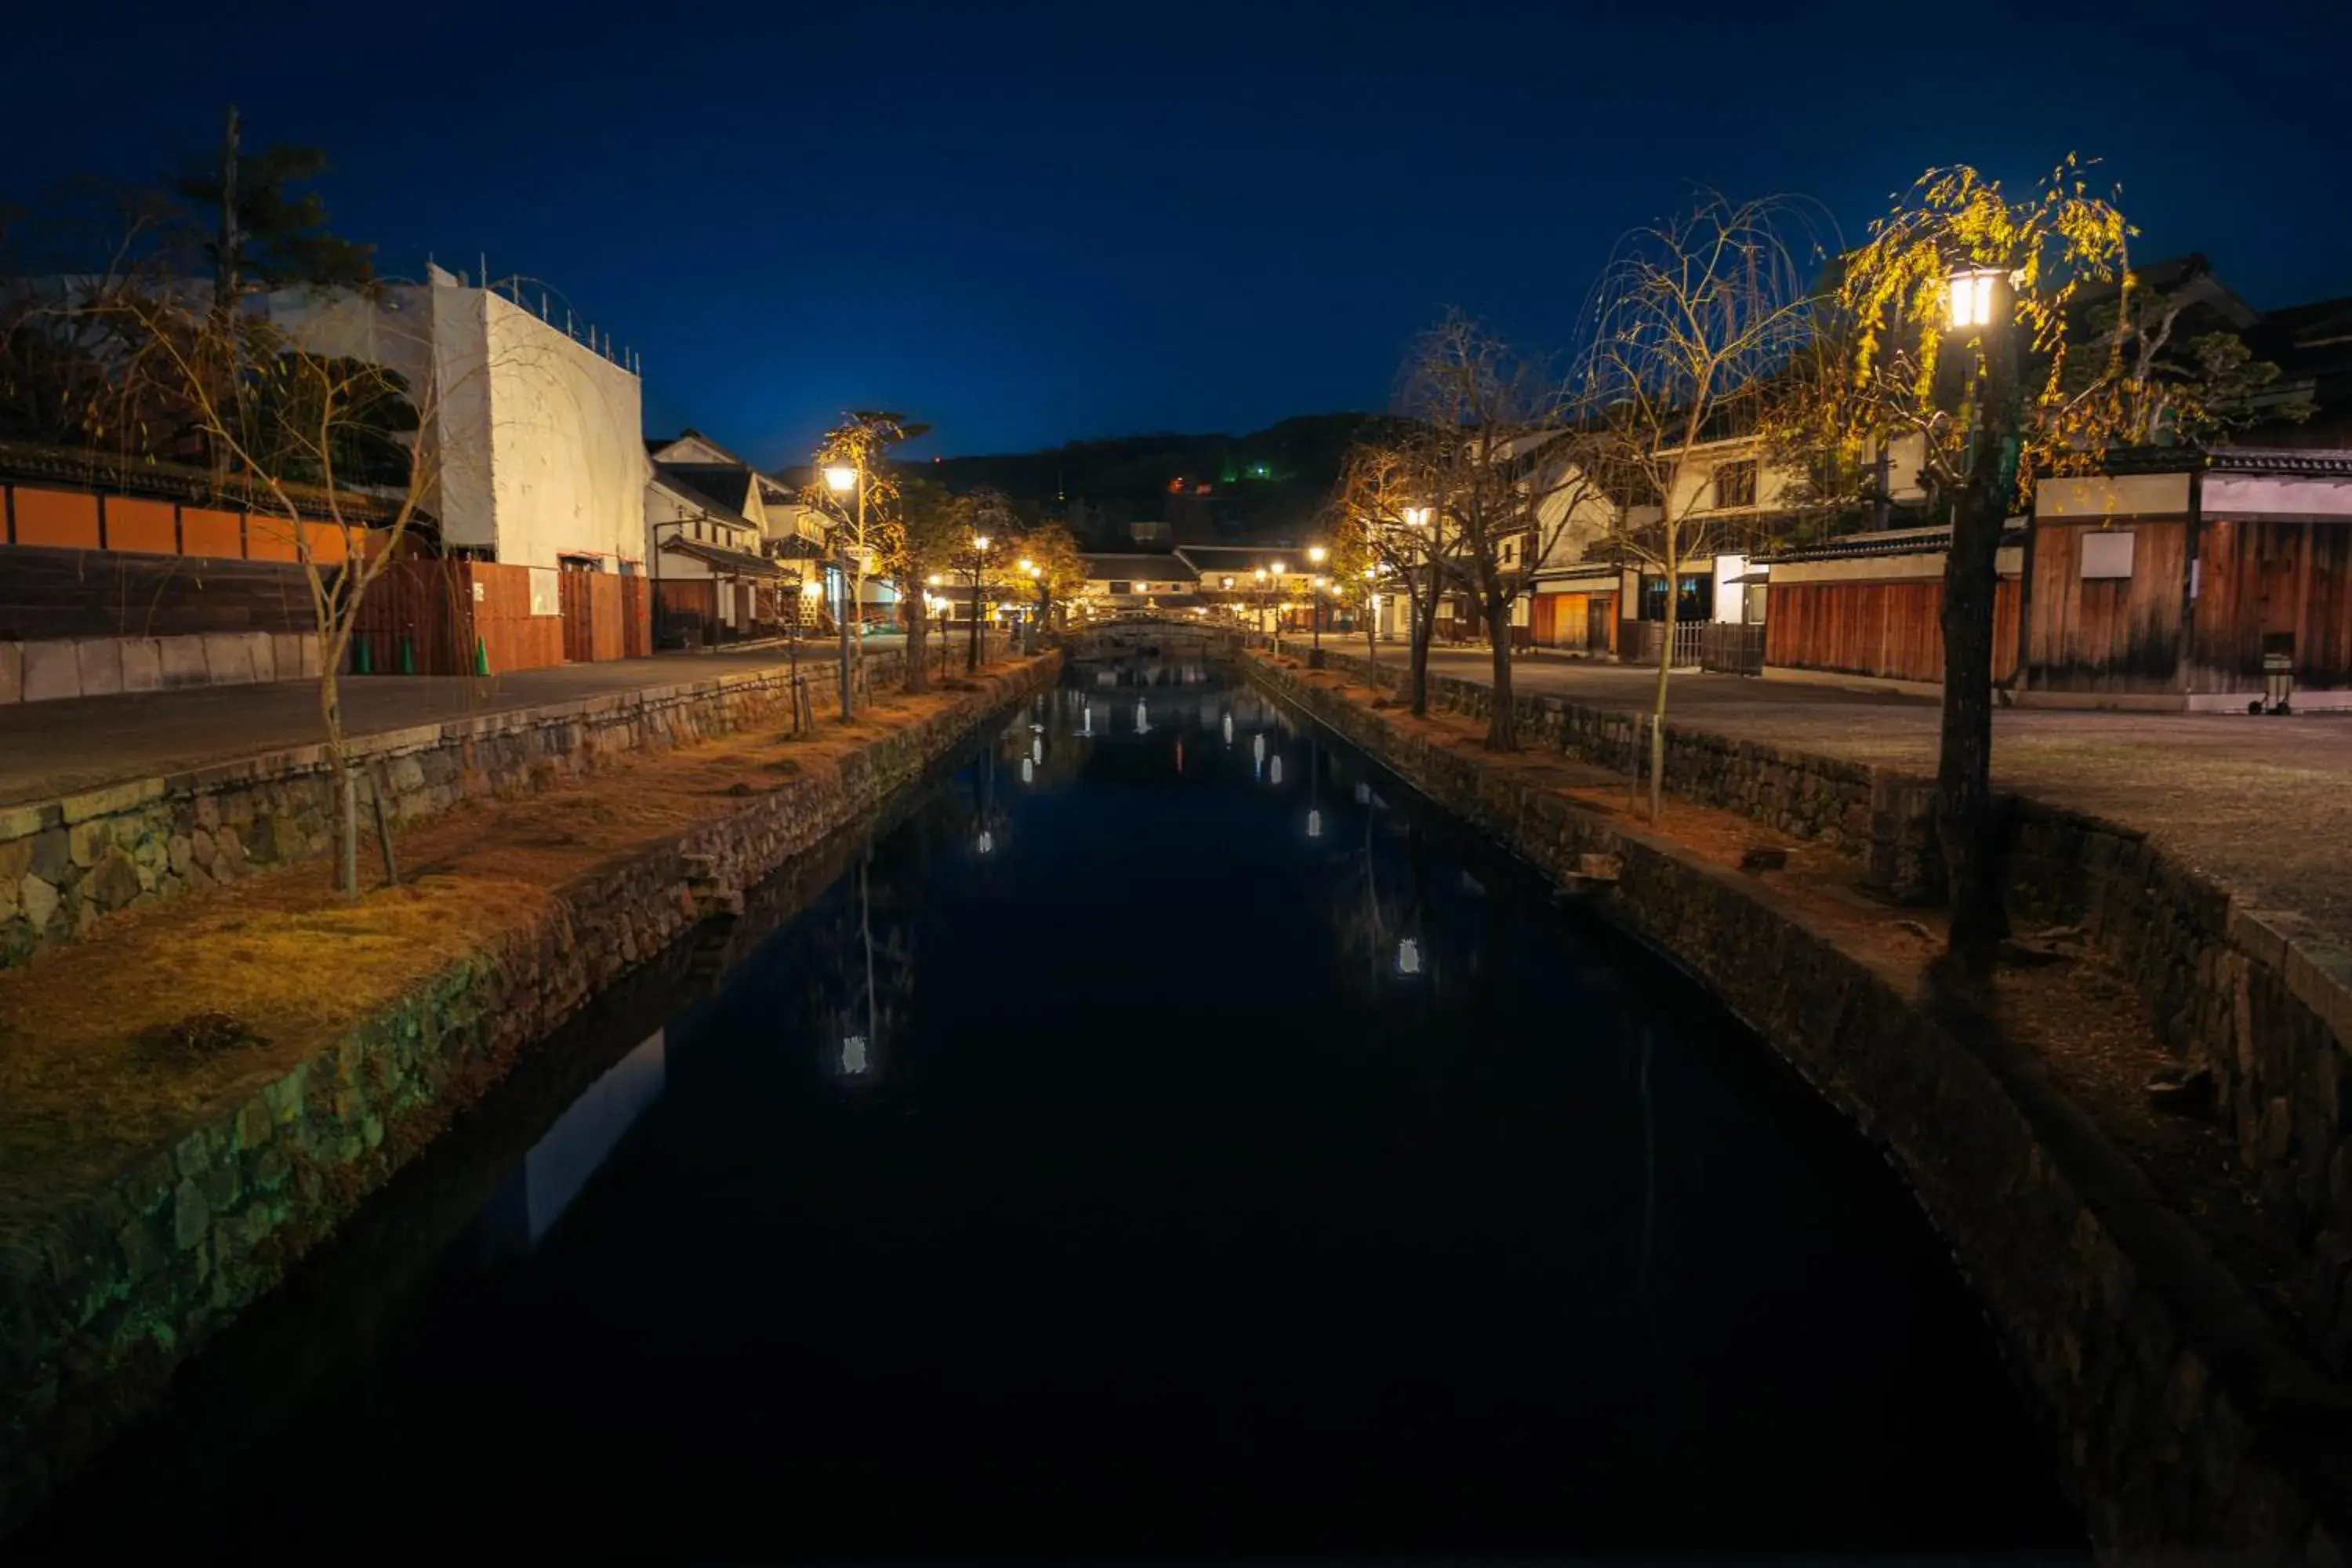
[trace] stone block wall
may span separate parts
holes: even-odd
[[[322,743],[163,776],[129,781],[45,802],[0,808],[0,968],[21,962],[43,945],[73,939],[109,912],[327,852],[334,818],[331,763]],[[352,738],[349,743],[365,810],[379,775],[396,822],[431,816],[467,798],[513,795],[595,768],[602,759],[643,747],[661,747],[783,721],[790,711],[789,674],[779,669],[635,690]],[[868,656],[869,679],[877,691],[903,681],[904,656],[892,650]],[[829,672],[800,675],[822,710]]]
[[[0,704],[219,685],[247,684],[316,678],[320,672],[317,639],[306,634],[254,632],[162,636],[0,641]]]
[[[1258,665],[1258,679],[1565,884],[1589,853],[1616,856],[1622,877],[1601,906],[1612,920],[1677,958],[1881,1145],[1912,1187],[1990,1313],[2052,1439],[2053,1460],[2081,1505],[2095,1542],[2109,1555],[2168,1551],[2334,1559],[2352,1523],[2352,1472],[2340,1460],[2352,1438],[2352,1397],[2283,1343],[2263,1312],[2122,1152],[2051,1088],[2037,1064],[1979,1019],[1931,1009],[1840,946],[1759,879],[1728,870],[1488,770],[1473,755],[1444,750],[1283,669]]]
[[[1059,656],[1047,656],[864,748],[834,772],[793,781],[670,842],[562,888],[550,911],[518,924],[506,939],[451,967],[238,1103],[211,1107],[169,1148],[156,1150],[46,1223],[13,1227],[0,1251],[0,1532],[25,1514],[124,1424],[158,1400],[173,1367],[263,1292],[538,1041],[626,972],[650,960],[706,915],[740,905],[741,889],[877,810],[1005,705],[1054,679]]]
[[[1784,833],[1860,851],[1873,838],[1874,773],[1868,766],[1668,723],[1664,788],[1680,798],[1741,813]],[[1513,700],[1523,742],[1547,746],[1585,762],[1631,773],[1637,752],[1647,761],[1643,716],[1580,704],[1545,695],[1520,693]],[[1431,709],[1486,720],[1493,710],[1492,690],[1483,685],[1433,673],[1428,679]],[[1394,698],[1406,687],[1403,668],[1325,648],[1315,662]]]
[[[2185,1065],[2211,1070],[2221,1125],[2269,1206],[2302,1243],[2303,1266],[2290,1284],[2290,1306],[2314,1331],[2318,1355],[2332,1373],[2352,1373],[2352,952],[2288,913],[2245,907],[2131,827],[2021,796],[1997,796],[2007,904],[2019,922],[2082,925],[2088,942],[2134,984]],[[1669,724],[1666,787],[1677,796],[1738,812],[1790,835],[1821,840],[1864,858],[1864,882],[1897,903],[1939,903],[1944,887],[1932,780],[1725,738]],[[1533,695],[1518,698],[1523,734],[1585,760],[1624,767],[1631,744],[1631,718]],[[1491,699],[1484,687],[1433,675],[1432,708],[1484,717]],[[1403,669],[1325,651],[1320,663],[1387,693],[1402,689]]]

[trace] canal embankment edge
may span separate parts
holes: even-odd
[[[111,915],[326,855],[335,816],[332,758],[320,742],[79,788],[52,797],[0,804],[0,969],[25,963],[37,951],[78,940]],[[796,686],[821,705],[833,679],[832,668],[814,663],[712,675],[352,735],[346,743],[364,816],[372,819],[380,786],[386,816],[404,826],[432,818],[467,801],[503,797],[590,773],[620,756],[713,739],[790,713]],[[905,678],[905,654],[894,648],[867,653],[866,678],[877,690],[895,689]]]
[[[1592,902],[1608,919],[1695,975],[1880,1146],[1923,1206],[1992,1321],[2097,1547],[2107,1555],[2180,1549],[2335,1559],[2352,1522],[2352,1399],[2284,1342],[2254,1300],[2120,1149],[2053,1084],[2038,1060],[1983,1017],[1923,990],[1917,972],[1846,945],[1833,929],[1759,876],[1735,870],[1482,758],[1302,668],[1249,656],[1254,679],[1558,882],[1570,885],[1601,856],[1616,865],[1617,881]]]
[[[2288,1269],[2282,1281],[2306,1353],[2339,1378],[2352,1378],[2352,951],[2306,920],[2234,892],[2145,829],[2027,795],[1996,795],[2000,869],[2008,908],[2018,920],[2072,931],[2140,995],[2179,1075],[2201,1097]],[[1933,906],[1943,900],[1933,781],[1896,770],[1710,731],[1700,722],[1666,724],[1664,788],[1669,797],[1726,811],[1858,861],[1863,883],[1891,902]],[[1643,715],[1523,691],[1513,703],[1524,743],[1620,770],[1634,751]],[[1312,662],[1372,691],[1397,696],[1404,669],[1327,647]],[[1483,721],[1492,711],[1492,690],[1474,681],[1432,675],[1430,710]],[[2136,1084],[2101,1109],[2103,1116],[2146,1116]]]
[[[0,1538],[111,1439],[156,1407],[176,1367],[264,1293],[532,1049],[614,983],[672,948],[703,922],[740,910],[745,889],[877,812],[992,719],[1057,678],[1062,658],[1052,652],[1007,670],[984,671],[953,699],[844,754],[836,763],[725,808],[682,833],[570,879],[498,935],[314,1050],[256,1091],[213,1110],[171,1144],[136,1159],[58,1222],[0,1250]]]

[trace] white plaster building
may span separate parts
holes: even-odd
[[[423,284],[392,284],[370,296],[279,291],[265,302],[270,320],[310,352],[362,358],[400,373],[420,417],[419,450],[429,469],[430,488],[423,501],[452,552],[533,569],[535,605],[545,573],[551,614],[556,568],[636,574],[646,562],[645,492],[649,465],[642,440],[642,392],[635,374],[514,300],[433,267]]]

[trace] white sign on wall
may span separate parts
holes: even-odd
[[[2134,546],[2135,533],[2128,531],[2085,532],[2082,537],[2081,579],[2087,581],[2097,579],[2129,579],[2133,574]]]
[[[558,570],[552,568],[529,567],[530,612],[533,616],[559,616],[561,613],[561,598]]]

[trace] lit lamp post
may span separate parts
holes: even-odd
[[[939,592],[944,582],[943,574],[934,572],[929,574],[926,581],[929,590],[925,596],[925,606],[937,616],[940,648],[940,672],[942,682],[946,680],[949,637],[947,617],[950,600],[944,594]]]
[[[862,453],[855,464],[831,464],[823,470],[828,488],[836,495],[855,493],[855,533],[854,554],[845,550],[844,582],[849,591],[840,620],[840,698],[843,721],[847,721],[853,716],[853,692],[856,685],[862,684],[862,595],[866,552],[866,477]],[[861,617],[853,645],[852,616]]]
[[[1036,649],[1038,634],[1042,631],[1046,607],[1046,586],[1043,578],[1042,568],[1033,562],[1024,559],[1022,568],[1034,585],[1037,600],[1034,611],[1035,619],[1031,626],[1028,640],[1028,651],[1034,653]]]
[[[1319,656],[1322,612],[1321,604],[1322,592],[1326,585],[1326,578],[1318,572],[1313,577],[1312,585],[1315,592],[1312,601],[1312,633],[1314,651]],[[1311,564],[1319,568],[1328,557],[1327,547],[1318,544],[1309,547],[1307,553]]]
[[[967,672],[976,672],[980,660],[981,583],[985,570],[986,554],[991,543],[991,538],[983,533],[971,536],[971,563],[969,574],[971,586],[971,622],[968,638]]]
[[[1990,766],[1997,560],[2021,437],[2012,279],[2007,270],[1964,264],[1948,275],[1948,335],[1962,344],[1976,339],[1981,362],[1967,418],[1966,474],[1953,510],[1941,616],[1945,645],[1937,816],[1946,864],[1950,871],[1950,944],[1970,967],[1990,964],[1993,941],[2002,932],[2001,893],[1991,875]]]

